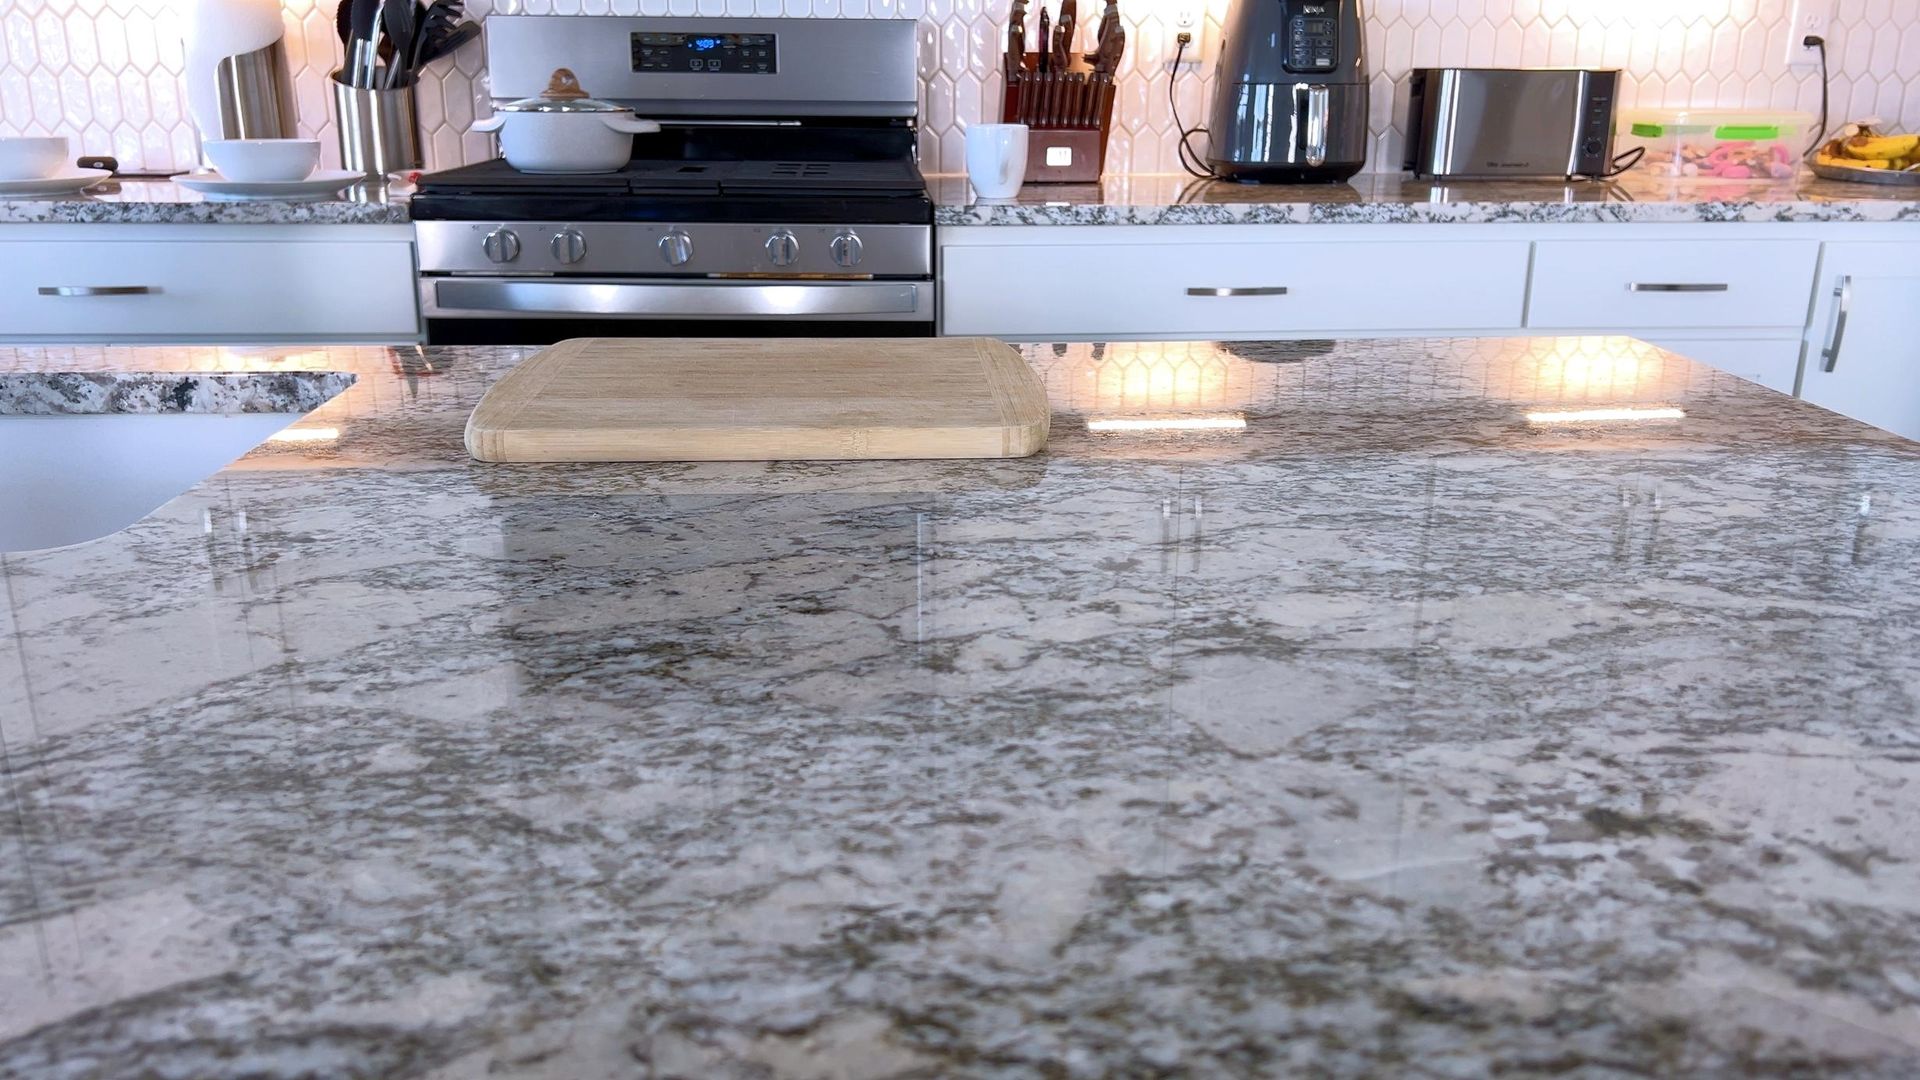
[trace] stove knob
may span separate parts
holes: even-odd
[[[518,258],[521,247],[519,239],[515,233],[507,228],[501,227],[493,230],[485,236],[482,243],[483,251],[489,260],[496,263],[512,262]]]
[[[585,257],[587,246],[585,237],[577,230],[567,229],[555,234],[550,243],[550,249],[554,258],[564,264],[576,264]]]
[[[664,259],[669,265],[680,266],[690,262],[694,253],[693,239],[684,231],[674,230],[662,237],[658,245]]]
[[[863,252],[863,243],[855,232],[849,229],[841,232],[831,242],[830,247],[834,262],[842,268],[853,268],[860,263]]]
[[[777,267],[785,267],[791,265],[797,260],[799,253],[799,242],[791,232],[784,230],[772,235],[766,243],[765,249],[772,264]]]

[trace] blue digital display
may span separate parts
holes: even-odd
[[[693,34],[674,32],[642,32],[631,34],[632,70],[636,72],[731,74],[775,74],[777,69],[775,34]],[[10,0],[0,0],[1,7]]]

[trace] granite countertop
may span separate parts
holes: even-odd
[[[1481,223],[1748,222],[1920,222],[1920,188],[1891,188],[1824,180],[1804,172],[1794,186],[1667,179],[1632,172],[1617,181],[1572,183],[1530,181],[1433,183],[1398,174],[1362,174],[1347,184],[1302,186],[1250,185],[1194,179],[1184,175],[1117,175],[1086,185],[1028,184],[1014,201],[976,201],[963,175],[930,177],[938,225],[972,225]]]
[[[0,223],[235,224],[404,224],[409,220],[405,200],[409,186],[359,185],[346,189],[339,198],[316,200],[220,201],[187,189],[170,180],[129,178],[110,180],[77,196],[26,198],[0,196]]]
[[[1635,342],[1580,340],[1030,346],[1057,410],[1046,454],[1008,462],[483,466],[464,457],[460,431],[475,400],[525,349],[0,350],[2,412],[49,396],[32,372],[86,372],[99,379],[341,372],[358,380],[298,426],[122,533],[71,548],[0,556],[1,849],[0,1076],[805,1077],[1715,1075],[1912,1077],[1920,1065],[1920,447]],[[1676,408],[1684,417],[1561,423],[1553,411]],[[1162,422],[1152,430],[1089,432],[1104,417]],[[1245,429],[1166,427],[1200,417]]]
[[[927,178],[937,225],[1534,222],[1920,222],[1920,189],[1884,188],[1822,180],[1806,174],[1792,187],[1701,181],[1676,182],[1633,174],[1612,183],[1498,182],[1435,184],[1396,174],[1366,174],[1342,185],[1256,186],[1198,180],[1182,175],[1119,175],[1089,185],[1028,185],[1015,201],[977,202],[963,176],[935,175]],[[389,224],[407,222],[406,188],[352,188],[347,199],[300,202],[214,202],[168,181],[127,180],[112,182],[81,197],[0,200],[0,223],[86,223]]]

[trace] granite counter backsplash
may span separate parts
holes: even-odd
[[[1014,201],[976,201],[964,177],[938,176],[928,179],[939,225],[1087,225],[1491,223],[1920,222],[1920,188],[1887,188],[1823,180],[1806,174],[1794,185],[1673,181],[1633,173],[1612,182],[1493,181],[1436,183],[1393,174],[1362,174],[1346,184],[1298,186],[1250,185],[1197,179],[1181,175],[1116,175],[1088,185],[1027,184]]]
[[[35,198],[0,198],[0,223],[193,224],[404,224],[408,219],[404,196],[379,185],[362,185],[347,189],[342,197],[318,200],[221,201],[187,189],[168,180],[130,179],[111,180],[78,196]]]
[[[1920,1062],[1920,447],[1634,341],[1572,340],[1028,346],[1056,408],[1051,448],[1024,461],[487,466],[466,459],[460,432],[479,394],[529,349],[0,350],[0,372],[346,372],[359,380],[298,426],[124,532],[82,546],[0,557],[0,1077],[400,1077],[1905,1076]]]

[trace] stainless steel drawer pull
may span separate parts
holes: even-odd
[[[1630,292],[1670,293],[1710,293],[1729,292],[1730,286],[1724,283],[1629,283],[1627,287]]]
[[[1186,295],[1197,297],[1230,297],[1273,296],[1288,295],[1288,287],[1190,287],[1186,289]]]
[[[1838,302],[1833,333],[1830,341],[1821,354],[1824,361],[1822,371],[1830,373],[1835,371],[1846,331],[1849,317],[1852,297],[1851,275],[1839,277],[1834,294]]]
[[[161,291],[158,287],[142,286],[44,286],[37,288],[40,296],[74,297],[124,296],[157,294]]]

